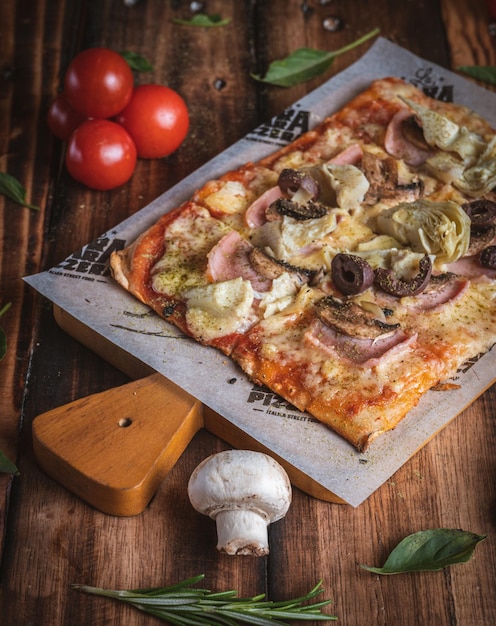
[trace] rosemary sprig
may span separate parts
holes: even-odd
[[[250,598],[237,598],[237,591],[211,592],[210,590],[191,587],[203,579],[205,575],[199,575],[168,587],[127,590],[110,590],[78,584],[71,585],[72,589],[90,594],[112,598],[129,604],[142,611],[163,619],[171,624],[181,626],[234,626],[240,622],[260,626],[284,625],[286,620],[308,620],[329,621],[336,620],[337,617],[322,613],[321,609],[329,604],[331,599],[311,604],[304,604],[323,591],[321,581],[307,594],[298,598],[278,602],[264,601],[264,593]]]

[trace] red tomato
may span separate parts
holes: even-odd
[[[189,127],[189,116],[185,102],[177,92],[165,86],[153,84],[146,84],[135,88],[129,104],[116,116],[116,121],[127,130],[135,142],[139,157],[146,158],[160,158],[168,155],[178,148],[185,138]]]
[[[49,108],[47,118],[49,128],[54,135],[63,141],[67,141],[74,130],[83,122],[88,119],[76,111],[70,106],[62,92],[56,96]]]
[[[79,53],[71,62],[65,75],[64,84],[65,95],[70,105],[77,111],[87,117],[96,118],[109,118],[114,116],[118,113],[128,104],[133,91],[134,81],[132,72],[128,64],[122,56],[111,50],[104,48],[90,48]]]
[[[86,121],[76,129],[69,139],[66,154],[66,167],[73,178],[91,188],[97,190],[108,190],[119,186],[127,182],[134,172],[137,158],[136,148],[130,136],[123,127],[109,120],[92,119]]]

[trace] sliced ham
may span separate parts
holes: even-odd
[[[352,144],[346,148],[329,160],[329,163],[333,164],[342,165],[355,165],[361,161],[363,155],[363,151],[362,147],[358,144]]]
[[[278,185],[274,187],[270,188],[266,191],[249,206],[245,213],[244,217],[246,225],[253,229],[261,226],[266,223],[266,211],[269,206],[279,198],[282,197],[282,192]]]
[[[220,282],[229,280],[240,277],[251,282],[254,290],[261,292],[268,291],[271,287],[273,281],[261,275],[253,268],[250,258],[250,254],[255,247],[247,240],[242,238],[238,232],[233,230],[223,237],[219,241],[208,254],[207,273],[210,279],[214,282]]]
[[[400,328],[374,339],[355,337],[338,333],[334,329],[329,327],[316,317],[305,335],[305,340],[322,351],[330,357],[345,358],[364,367],[376,367],[383,361],[393,356],[408,351],[410,347],[416,340],[416,334],[410,336]]]
[[[473,256],[468,256],[460,258],[456,262],[446,265],[446,270],[457,274],[466,278],[475,278],[485,276],[492,279],[496,279],[496,269],[493,269],[482,266],[479,262],[478,255]]]
[[[426,311],[433,312],[443,307],[447,304],[455,301],[461,298],[468,288],[470,284],[470,280],[461,279],[454,274],[449,276],[444,280],[436,281],[436,277],[431,278],[430,286],[421,293],[417,295],[412,303],[411,308],[421,311]]]
[[[423,164],[432,153],[431,151],[421,148],[410,141],[405,135],[403,126],[406,120],[412,116],[412,112],[408,109],[402,107],[393,117],[387,128],[385,138],[385,148],[388,153],[396,158],[403,159],[406,163],[417,167]]]

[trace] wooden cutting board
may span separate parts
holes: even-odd
[[[344,501],[302,471],[276,455],[229,421],[207,407],[160,374],[155,373],[140,361],[100,335],[56,305],[54,309],[55,318],[62,329],[135,380],[123,386],[80,399],[37,416],[33,424],[33,446],[36,459],[45,472],[83,500],[105,513],[120,516],[129,516],[141,513],[198,430],[205,428],[236,448],[250,449],[268,453],[284,466],[293,484],[310,495],[329,502],[344,503]]]

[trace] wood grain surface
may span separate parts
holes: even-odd
[[[0,448],[19,465],[20,477],[0,476],[0,623],[5,626],[153,625],[161,622],[108,600],[86,596],[70,590],[71,583],[123,588],[167,585],[203,572],[205,586],[213,590],[236,589],[244,596],[266,592],[274,601],[305,593],[321,578],[333,612],[345,626],[487,626],[496,623],[496,455],[496,389],[488,390],[357,509],[323,502],[296,489],[288,516],[270,527],[270,556],[262,558],[232,557],[216,553],[215,523],[193,511],[185,489],[192,470],[205,457],[228,446],[204,429],[197,433],[144,512],[126,519],[98,512],[47,476],[33,460],[31,424],[35,416],[72,401],[128,382],[128,377],[64,333],[54,320],[51,305],[24,284],[21,277],[47,269],[132,214],[262,122],[281,111],[335,72],[342,70],[364,53],[369,43],[338,58],[326,75],[285,90],[256,83],[249,73],[265,71],[269,62],[303,46],[334,50],[379,26],[383,36],[432,62],[454,69],[461,65],[496,65],[487,12],[483,0],[406,0],[308,1],[206,0],[205,11],[232,18],[227,28],[195,29],[173,24],[173,17],[190,17],[190,1],[140,0],[131,8],[119,0],[3,0],[0,5],[0,170],[16,177],[26,187],[28,200],[41,208],[33,212],[0,196],[1,263],[0,304],[13,303],[0,322],[8,338],[7,354],[0,364]],[[186,98],[191,116],[191,131],[182,147],[167,159],[140,162],[130,183],[110,192],[91,192],[69,178],[63,164],[63,145],[50,136],[45,115],[69,62],[76,52],[92,45],[137,52],[152,61],[153,71],[138,76],[138,82],[160,82],[177,90]],[[392,548],[408,533],[435,527],[460,528],[488,536],[468,563],[437,572],[381,577],[364,572],[358,564],[381,565]],[[321,26],[328,16],[340,16],[344,28],[334,33]]]

